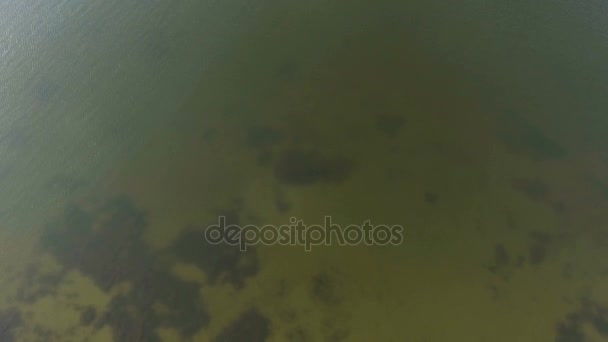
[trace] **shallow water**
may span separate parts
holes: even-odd
[[[452,5],[431,1],[395,5],[387,2],[270,2],[263,5],[237,2],[106,2],[98,6],[69,1],[0,3],[0,199],[0,290],[0,341],[597,341],[608,339],[607,239],[608,161],[605,154],[607,97],[605,6],[599,2],[484,3],[473,1]],[[403,227],[403,241],[397,244],[311,245],[255,244],[243,252],[227,244],[210,244],[204,231],[224,216],[227,224],[280,226],[294,218],[308,225],[322,224],[326,216],[342,227],[365,223]]]

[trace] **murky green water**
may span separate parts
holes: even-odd
[[[608,339],[608,229],[608,161],[605,156],[607,98],[605,6],[601,2],[509,3],[470,1],[453,5],[432,1],[405,3],[350,1],[271,2],[263,4],[238,2],[107,2],[89,5],[74,1],[24,2],[0,1],[0,290],[0,341],[599,341]],[[308,252],[303,244],[257,243],[242,251],[228,243],[212,244],[205,238],[206,229],[223,217],[229,225],[281,226],[297,219],[308,225],[322,224],[327,216],[342,228],[365,223],[404,227],[400,243],[315,244]]]

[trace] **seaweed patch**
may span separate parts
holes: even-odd
[[[586,336],[590,328],[596,334],[604,338],[608,338],[608,307],[603,306],[588,299],[583,299],[581,308],[579,311],[568,314],[563,321],[556,324],[556,342],[580,342],[591,341]]]
[[[36,302],[39,298],[55,294],[57,287],[62,280],[65,274],[65,271],[53,272],[44,272],[36,265],[31,265],[27,267],[22,275],[20,285],[15,296],[18,301],[30,304]]]
[[[169,268],[160,262],[160,258],[145,245],[142,235],[146,227],[145,215],[126,197],[119,197],[110,200],[91,210],[86,210],[76,205],[70,205],[66,209],[63,217],[50,225],[41,240],[42,246],[49,252],[68,270],[76,270],[89,277],[104,291],[108,291],[116,285],[126,283],[130,284],[130,291],[116,296],[111,300],[108,310],[100,314],[89,309],[82,312],[80,320],[81,325],[95,324],[96,329],[107,325],[112,329],[115,340],[122,341],[159,341],[156,330],[161,327],[168,327],[177,330],[185,337],[190,337],[208,324],[210,319],[199,293],[199,284],[182,280],[170,272]],[[159,304],[167,309],[160,312],[155,309]]]
[[[205,273],[212,284],[223,283],[231,283],[235,288],[240,289],[244,286],[246,279],[257,274],[259,270],[257,255],[255,249],[250,247],[244,252],[240,250],[238,246],[234,246],[227,244],[211,244],[206,240],[204,229],[197,229],[184,232],[175,243],[173,248],[176,254],[181,261],[193,264]]]
[[[241,251],[238,245],[233,245],[226,243],[214,244],[209,242],[205,235],[205,228],[197,228],[185,230],[177,239],[172,246],[172,250],[179,260],[193,265],[197,267],[206,274],[208,280],[211,284],[228,283],[238,289],[244,288],[246,279],[255,276],[259,271],[259,263],[256,250],[252,247],[248,248],[247,251]],[[226,226],[241,224],[241,213],[243,209],[243,204],[240,200],[230,207],[218,211],[217,215],[224,218],[224,222]]]

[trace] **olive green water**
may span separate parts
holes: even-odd
[[[492,4],[469,1],[458,6],[432,2],[402,4],[312,1],[245,4],[234,3],[115,4],[84,8],[67,1],[30,9],[47,20],[32,26],[46,34],[17,39],[5,33],[3,43],[15,42],[16,49],[5,48],[3,96],[0,171],[2,227],[0,245],[0,341],[608,341],[608,176],[604,111],[608,110],[605,35],[599,3]],[[202,231],[222,216],[239,225],[286,225],[293,216],[309,224],[320,224],[327,215],[343,227],[364,222],[404,226],[404,242],[398,245],[313,246],[255,245],[242,253],[227,245],[208,245]],[[5,2],[7,17],[23,22],[24,11]]]

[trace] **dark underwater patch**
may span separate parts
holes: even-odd
[[[92,278],[99,287],[105,291],[122,282],[130,281],[152,266],[155,260],[143,242],[142,237],[146,224],[143,212],[139,211],[128,198],[117,198],[106,203],[100,208],[91,213],[71,204],[65,211],[63,220],[54,224],[43,237],[43,245],[57,258],[60,263],[69,269],[75,269]]]
[[[505,115],[503,126],[504,127],[499,133],[499,137],[504,144],[514,153],[538,161],[562,159],[567,156],[567,151],[562,145],[546,136],[542,130],[525,119],[521,116],[517,115]]]
[[[142,238],[146,225],[145,215],[126,197],[117,197],[91,210],[86,210],[76,205],[67,206],[63,217],[49,226],[41,241],[42,245],[68,270],[74,269],[91,278],[102,289],[108,292],[113,286],[123,283],[130,283],[131,289],[128,293],[119,295],[113,298],[107,311],[101,314],[98,320],[97,314],[83,313],[81,317],[82,324],[86,325],[96,321],[96,327],[111,326],[115,341],[159,341],[156,329],[163,326],[176,329],[185,337],[190,337],[208,324],[210,319],[199,292],[199,284],[182,280],[171,273],[167,266],[160,262],[160,258],[149,250]],[[167,309],[161,312],[155,309],[158,304]]]
[[[316,299],[324,304],[329,305],[333,305],[341,303],[341,298],[339,295],[335,279],[327,273],[320,273],[313,277],[312,282],[311,293],[312,297]]]
[[[274,165],[275,176],[280,182],[291,185],[306,185],[316,183],[336,183],[343,182],[351,176],[355,168],[355,164],[351,159],[339,156],[326,156],[316,151],[295,149],[290,149],[282,151]]]
[[[401,130],[405,124],[405,120],[403,116],[394,114],[389,114],[385,113],[383,114],[379,114],[375,116],[375,120],[376,128],[382,133],[388,137],[393,137],[397,135]]]
[[[226,243],[212,244],[206,240],[204,228],[184,232],[175,243],[174,248],[175,253],[180,260],[195,265],[205,273],[212,284],[223,282],[232,284],[235,288],[239,289],[243,287],[246,279],[257,274],[259,270],[259,266],[256,252],[253,246],[248,246],[247,251],[241,251],[238,245],[230,245]]]
[[[15,334],[15,330],[20,327],[23,323],[23,319],[21,313],[18,309],[14,308],[7,308],[9,309],[0,310],[0,341],[7,342],[11,342],[16,341]]]
[[[436,205],[439,199],[439,198],[437,194],[433,192],[427,192],[424,194],[424,198],[425,202],[431,205]]]
[[[492,265],[487,268],[493,273],[495,273],[502,270],[509,265],[511,258],[505,246],[501,243],[497,243],[494,247],[494,260]]]
[[[270,320],[256,309],[250,309],[242,314],[233,322],[227,327],[215,338],[214,342],[239,342],[243,341],[252,342],[265,342],[270,335],[271,324]]]
[[[550,194],[551,192],[549,187],[546,183],[536,177],[531,179],[516,179],[512,181],[513,188],[522,193],[531,200],[541,202],[546,202],[550,200]]]
[[[569,313],[563,321],[558,323],[556,326],[556,335],[555,342],[583,342],[587,341],[583,327],[585,325],[590,325],[594,329],[596,333],[605,338],[608,338],[608,308],[592,301],[588,299],[583,299],[580,311]]]
[[[256,275],[259,271],[259,264],[256,250],[254,246],[248,246],[246,251],[241,251],[238,245],[228,243],[224,241],[216,244],[208,241],[205,235],[207,227],[219,224],[219,218],[223,218],[225,227],[234,225],[242,227],[241,214],[244,204],[239,200],[232,205],[217,212],[218,222],[211,223],[206,227],[197,228],[186,230],[177,238],[172,247],[172,251],[180,261],[194,265],[206,274],[207,278],[211,284],[228,283],[238,289],[244,287],[246,279]]]
[[[275,191],[275,206],[278,212],[282,214],[286,213],[290,210],[292,206],[290,202],[287,198],[284,192],[279,189]]]
[[[525,267],[526,263],[532,266],[536,266],[546,260],[549,250],[553,241],[553,237],[545,232],[537,231],[533,231],[529,233],[529,243],[527,249],[527,257],[519,255],[515,258],[513,258],[503,243],[495,243],[493,261],[487,268],[490,272],[498,274],[506,275],[515,268]],[[507,280],[508,276],[504,279]]]
[[[33,334],[38,338],[33,341],[39,342],[46,341],[58,341],[65,340],[67,336],[60,336],[60,334],[40,325],[35,325],[32,329]],[[71,332],[67,334],[71,336],[74,334]]]
[[[97,312],[95,308],[91,306],[86,306],[82,311],[80,317],[80,321],[81,325],[87,326],[93,323],[97,317]]]
[[[21,282],[16,294],[16,299],[21,302],[29,303],[30,304],[35,302],[39,299],[46,296],[55,294],[57,287],[62,280],[66,272],[44,272],[36,265],[30,265],[25,270],[22,276]]]
[[[566,209],[565,204],[558,198],[556,198],[553,192],[547,183],[537,178],[519,178],[512,180],[511,184],[512,188],[522,194],[530,200],[547,205],[558,214],[563,213]]]
[[[246,143],[248,147],[255,149],[257,156],[257,160],[260,165],[268,165],[274,160],[274,147],[284,141],[283,134],[278,130],[269,126],[261,126],[255,125],[248,128],[246,132]]]
[[[544,261],[547,255],[548,249],[551,242],[551,237],[547,234],[542,232],[534,231],[530,235],[532,241],[529,247],[528,260],[531,265],[536,265]]]
[[[269,126],[251,126],[247,131],[246,141],[248,146],[255,148],[261,148],[271,146],[279,143],[283,141],[283,136],[280,131]]]

